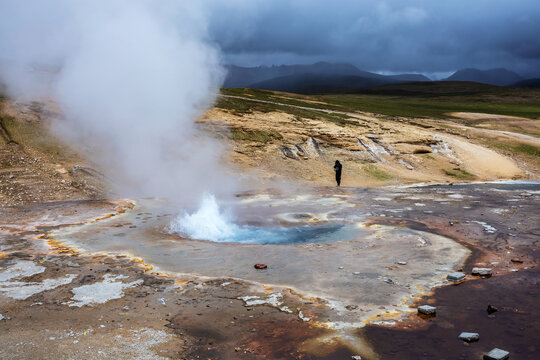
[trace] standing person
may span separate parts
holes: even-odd
[[[334,168],[336,181],[337,183],[337,185],[339,188],[341,181],[342,165],[337,159],[334,166]]]

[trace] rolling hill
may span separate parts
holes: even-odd
[[[488,70],[481,70],[473,68],[468,68],[466,69],[462,69],[457,71],[449,77],[443,80],[446,81],[466,81],[501,86],[510,86],[524,79],[514,72],[503,68],[492,69]]]
[[[308,94],[317,94],[339,92],[344,92],[371,87],[396,83],[396,80],[381,78],[372,78],[359,76],[328,74],[303,73],[286,76],[278,77],[252,84],[248,87],[258,89],[280,91],[293,93]]]
[[[540,78],[532,78],[534,79],[529,79],[520,81],[516,83],[513,85],[514,87],[527,88],[540,88]]]

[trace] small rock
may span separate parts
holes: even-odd
[[[426,315],[432,315],[436,314],[436,307],[435,307],[428,305],[422,305],[417,308],[419,314],[420,313]]]
[[[360,272],[354,272],[351,274],[356,275],[360,275]]]
[[[338,269],[344,269],[344,267],[343,266],[339,266]]]
[[[464,273],[456,272],[457,273],[452,273],[447,275],[447,280],[454,281],[459,281],[465,279],[466,275]]]
[[[351,359],[356,360],[362,360],[361,356],[357,355],[355,355],[351,357],[353,358]]]
[[[400,265],[407,265],[407,261],[398,261],[397,264]]]
[[[254,267],[256,269],[267,269],[267,265],[266,264],[258,263],[259,264],[255,264]]]
[[[166,305],[166,300],[163,298],[159,298],[158,300],[157,298],[158,302],[159,302],[163,305]]]
[[[345,306],[346,309],[350,311],[354,310],[358,308],[358,305],[352,304],[350,305]]]
[[[484,268],[476,267],[472,269],[472,275],[485,276],[491,276],[492,274],[492,269],[490,268]]]
[[[511,258],[511,262],[518,263],[523,263],[523,260],[517,258],[513,258],[512,260]]]
[[[4,317],[1,313],[0,315],[0,320],[3,320],[4,318]]]
[[[467,342],[471,342],[478,341],[479,339],[479,334],[477,333],[466,332],[462,332],[458,337],[460,339]]]
[[[387,279],[383,281],[387,283],[389,284],[394,285],[397,284],[391,279]]]
[[[495,307],[489,304],[486,310],[487,311],[489,315],[498,311],[498,308]]]
[[[494,348],[488,353],[483,356],[483,360],[501,360],[508,359],[509,357],[509,352],[496,348]]]

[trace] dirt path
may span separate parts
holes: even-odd
[[[368,115],[364,113],[353,112],[349,112],[334,110],[325,109],[303,106],[290,104],[270,101],[250,98],[246,97],[231,95],[219,95],[228,98],[233,98],[250,101],[256,102],[276,105],[281,106],[286,106],[299,109],[322,112],[330,114],[338,114],[345,115],[353,117],[357,117],[360,115]]]
[[[491,134],[496,135],[501,135],[518,141],[530,143],[532,145],[536,146],[540,146],[540,138],[535,136],[518,133],[514,132],[499,130],[489,129],[483,128],[473,127],[462,125],[458,125],[459,128],[470,131],[482,132]]]

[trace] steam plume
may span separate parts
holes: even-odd
[[[218,165],[220,154],[219,146],[197,131],[194,121],[214,100],[223,77],[218,51],[207,39],[204,13],[188,2],[130,0],[100,1],[7,1],[0,3],[0,76],[13,96],[34,97],[40,95],[52,95],[61,106],[66,119],[57,123],[54,129],[62,137],[76,143],[77,147],[86,149],[92,160],[99,164],[115,184],[122,184],[121,194],[133,196],[162,196],[181,201],[198,199],[203,191],[229,190],[230,181],[225,178]],[[44,81],[42,73],[35,70],[38,65],[56,69],[48,81]]]

